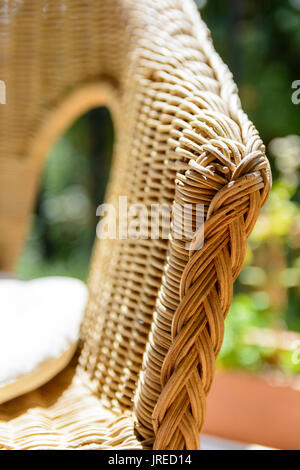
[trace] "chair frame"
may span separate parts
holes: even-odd
[[[269,192],[271,175],[263,144],[255,128],[242,109],[231,73],[214,50],[208,29],[202,21],[192,0],[108,0],[101,2],[66,1],[63,9],[60,0],[45,3],[22,0],[17,6],[0,0],[0,12],[7,20],[0,25],[4,39],[0,45],[4,79],[7,85],[7,102],[0,115],[0,218],[3,229],[0,234],[0,262],[3,269],[12,268],[23,243],[45,157],[54,141],[75,118],[95,106],[107,105],[112,114],[117,136],[106,201],[116,207],[119,196],[126,195],[130,204],[166,203],[173,207],[172,220],[174,224],[175,208],[191,204],[190,222],[195,229],[195,204],[201,204],[204,209],[204,224],[196,230],[192,238],[186,234],[180,239],[171,233],[168,240],[96,240],[89,276],[89,300],[81,333],[82,345],[75,377],[68,368],[66,380],[61,378],[36,393],[0,408],[0,444],[5,448],[112,448],[199,449],[201,431],[205,417],[205,401],[213,380],[215,361],[222,344],[225,319],[232,301],[233,283],[242,268],[248,238]],[[199,249],[200,236],[203,232],[205,244]]]

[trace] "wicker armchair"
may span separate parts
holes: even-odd
[[[45,156],[55,139],[79,115],[95,106],[104,105],[111,111],[117,135],[114,158],[106,201],[116,205],[120,195],[126,195],[129,203],[141,203],[149,207],[154,203],[200,204],[204,206],[204,246],[196,250],[197,231],[189,251],[186,247],[187,238],[178,239],[171,234],[169,239],[128,239],[96,241],[88,280],[90,296],[82,328],[82,344],[78,361],[43,388],[0,406],[0,447],[22,449],[88,448],[93,449],[196,449],[200,448],[200,433],[205,417],[205,401],[213,380],[215,360],[222,344],[224,321],[231,303],[233,282],[241,270],[248,237],[269,192],[271,177],[264,146],[255,128],[242,110],[232,75],[214,50],[208,31],[191,0],[69,0],[8,2],[0,0],[0,78],[6,82],[6,105],[0,105],[0,268],[11,269],[22,245]],[[192,223],[196,215],[191,211]]]

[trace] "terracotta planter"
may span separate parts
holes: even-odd
[[[273,376],[264,376],[239,372],[218,372],[207,401],[207,416],[204,433],[239,441],[258,444],[279,449],[300,449],[300,379],[298,378],[288,383],[279,380]]]

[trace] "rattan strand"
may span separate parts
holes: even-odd
[[[14,2],[0,1],[0,43],[1,77],[7,84],[7,105],[0,108],[0,268],[11,269],[22,246],[44,159],[55,138],[81,113],[94,106],[107,105],[111,111],[117,135],[110,181],[106,201],[117,205],[119,195],[126,195],[129,203],[143,203],[149,208],[152,203],[203,204],[205,217],[203,249],[196,249],[200,232],[195,235],[190,251],[186,249],[186,239],[152,240],[102,240],[95,243],[89,278],[90,298],[82,327],[82,348],[74,380],[59,394],[53,385],[0,409],[0,443],[6,448],[112,448],[198,449],[200,432],[205,418],[205,403],[213,378],[215,360],[222,344],[224,323],[232,298],[232,285],[242,266],[247,238],[268,195],[271,177],[264,146],[256,130],[242,110],[232,76],[213,48],[209,33],[191,0],[103,0],[99,2],[72,0],[41,2],[25,0]]]

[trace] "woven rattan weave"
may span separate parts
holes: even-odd
[[[204,248],[186,250],[186,238],[101,240],[95,243],[89,278],[90,297],[82,329],[82,347],[76,369],[70,367],[53,381],[39,390],[0,407],[0,445],[4,448],[113,448],[197,449],[201,446],[199,437],[205,416],[205,401],[213,380],[215,360],[222,343],[225,318],[232,300],[232,285],[242,266],[247,238],[268,195],[271,177],[264,146],[255,128],[243,112],[231,74],[213,48],[209,33],[191,0],[0,0],[0,79],[6,83],[6,105],[0,105],[0,261],[1,269],[10,269],[20,251],[44,159],[55,138],[79,115],[95,106],[104,105],[110,109],[116,131],[115,153],[106,200],[116,206],[120,195],[126,195],[129,203],[142,203],[149,207],[153,203],[204,204]]]

